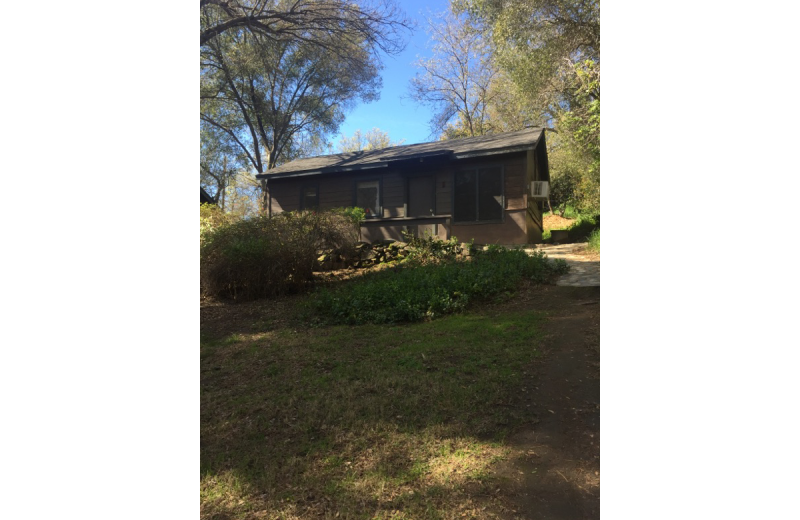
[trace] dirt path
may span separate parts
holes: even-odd
[[[599,519],[599,432],[600,420],[599,397],[599,287],[551,287],[540,288],[523,296],[525,304],[548,312],[549,318],[544,325],[546,336],[542,346],[543,354],[534,367],[521,396],[521,405],[531,411],[531,424],[507,439],[514,450],[514,456],[499,466],[497,471],[503,482],[498,494],[503,496],[503,513],[508,518],[554,520]]]

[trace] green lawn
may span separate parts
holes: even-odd
[[[204,518],[456,518],[488,515],[485,498],[494,490],[490,469],[509,452],[503,442],[508,432],[525,420],[518,397],[525,369],[537,354],[541,314],[506,304],[493,304],[480,311],[452,315],[430,322],[399,325],[309,326],[300,321],[291,305],[285,321],[263,321],[217,338],[205,330],[201,344],[201,513]]]

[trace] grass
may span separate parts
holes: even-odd
[[[599,215],[580,215],[569,229],[569,239],[573,242],[580,242],[587,241],[592,232],[599,229]]]
[[[518,395],[525,369],[537,354],[541,313],[496,306],[474,313],[447,316],[435,321],[402,325],[306,326],[294,318],[271,322],[265,330],[214,337],[205,332],[201,337],[201,516],[205,518],[423,518],[428,519],[485,516],[475,499],[494,490],[490,468],[508,453],[502,442],[509,431],[525,420]]]
[[[600,229],[598,228],[590,233],[588,240],[588,249],[600,253]]]
[[[579,213],[569,205],[565,214],[565,218],[575,219],[567,229],[569,233],[568,241],[572,243],[579,242],[589,241],[593,233],[597,230],[598,238],[598,247],[597,251],[599,251],[599,233],[600,223],[598,214],[589,214]],[[547,228],[543,230],[542,239],[545,244],[551,242],[551,229]],[[551,215],[548,211],[544,216]]]
[[[563,218],[574,219],[578,218],[581,214],[575,207],[571,205],[567,205],[564,213]],[[561,216],[560,212],[557,207],[554,214]],[[543,214],[543,216],[547,216],[553,214],[548,211]]]

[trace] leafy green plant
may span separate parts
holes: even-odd
[[[366,213],[364,209],[359,207],[344,207],[342,208],[338,208],[331,210],[332,213],[340,215],[346,217],[356,228],[360,227],[360,222],[365,219]]]
[[[435,263],[428,263],[412,260],[394,268],[366,274],[362,277],[336,289],[324,288],[315,293],[308,303],[310,310],[325,321],[348,324],[409,322],[435,318],[465,309],[471,302],[494,297],[515,290],[524,279],[545,284],[569,269],[565,262],[549,260],[540,251],[530,255],[521,250],[508,250],[501,247],[490,247],[483,251],[476,251],[470,260],[444,258]]]
[[[454,258],[462,253],[462,245],[455,236],[447,240],[443,240],[431,234],[430,232],[424,233],[422,237],[415,236],[413,233],[403,232],[403,235],[406,241],[412,248],[408,259],[415,259],[424,262],[431,261],[435,261],[447,258]],[[472,241],[468,245],[472,250]]]
[[[593,251],[600,252],[600,229],[598,228],[591,232],[588,238],[588,249]]]
[[[214,204],[202,203],[200,206],[200,236],[202,241],[207,234],[220,226],[227,225],[233,222],[236,219],[230,215],[225,213],[221,208]]]
[[[599,228],[599,214],[581,214],[568,230],[569,232],[569,240],[572,242],[579,242],[586,241],[591,233],[595,230]]]

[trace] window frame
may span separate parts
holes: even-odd
[[[489,163],[479,165],[455,169],[451,177],[451,209],[452,223],[455,225],[476,225],[504,223],[506,211],[505,184],[505,168],[503,163]],[[480,185],[480,180],[479,169],[500,168],[501,204],[501,219],[482,220],[480,217],[479,207]],[[477,220],[456,220],[456,216],[455,177],[461,172],[475,171],[476,190],[474,202]]]
[[[358,188],[359,183],[364,183],[377,182],[378,186],[377,202],[378,210],[378,215],[365,215],[365,219],[382,219],[384,213],[382,192],[383,190],[383,183],[381,177],[374,178],[356,179],[353,182],[353,207],[359,207],[357,202]]]

